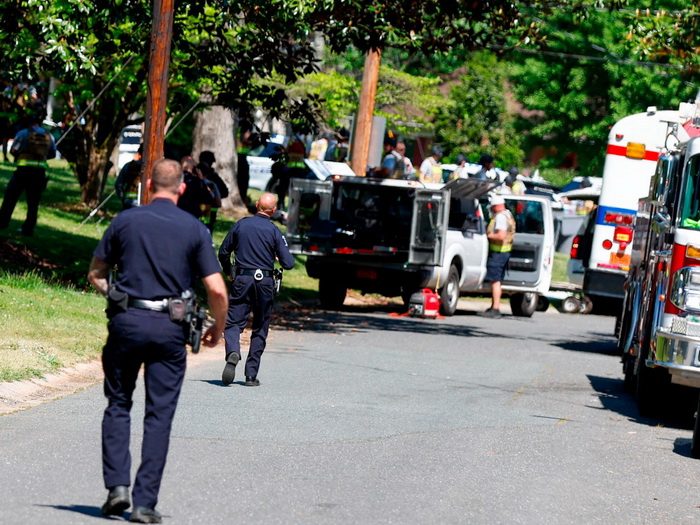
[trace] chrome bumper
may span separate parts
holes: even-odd
[[[656,332],[656,347],[654,355],[655,359],[647,359],[646,366],[660,366],[668,369],[672,376],[674,382],[700,388],[700,337],[696,337],[672,332],[667,329],[658,328]]]

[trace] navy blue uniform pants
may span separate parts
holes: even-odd
[[[232,284],[226,326],[224,330],[226,358],[235,351],[240,357],[240,336],[246,326],[249,315],[253,313],[253,320],[250,346],[245,368],[245,377],[257,377],[262,354],[265,348],[271,318],[274,295],[274,286],[272,277],[265,277],[257,282],[252,276],[238,275]]]
[[[47,185],[47,181],[44,167],[19,166],[8,183],[0,210],[0,229],[7,228],[16,205],[22,192],[26,192],[27,208],[27,213],[25,221],[22,226],[22,232],[26,235],[32,235],[37,222],[39,205],[41,196]]]
[[[186,369],[185,326],[170,321],[168,313],[156,312],[138,309],[130,309],[113,317],[108,324],[109,333],[102,357],[104,373],[104,393],[108,400],[102,423],[102,439],[103,473],[105,485],[108,489],[118,485],[130,485],[131,456],[129,450],[132,397],[140,367],[144,364],[145,402],[141,463],[136,476],[133,491],[133,505],[155,508],[168,450],[171,427]]]

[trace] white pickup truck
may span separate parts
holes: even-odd
[[[479,200],[497,186],[497,182],[472,179],[459,179],[446,184],[423,184],[416,181],[377,179],[334,175],[323,181],[294,179],[291,185],[287,237],[292,253],[307,255],[306,269],[310,277],[319,278],[319,296],[322,307],[337,308],[342,305],[348,288],[390,297],[401,296],[407,304],[411,294],[425,287],[438,290],[441,300],[441,314],[454,315],[460,295],[489,295],[491,285],[484,283],[488,245],[485,231],[487,223]],[[503,285],[504,294],[509,296],[514,315],[530,317],[536,309],[539,295],[549,290],[554,254],[554,227],[550,202],[544,197],[506,195],[506,204],[516,219],[515,243]]]

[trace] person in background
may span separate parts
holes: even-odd
[[[481,165],[481,169],[474,175],[475,178],[483,180],[493,179],[495,174],[490,173],[494,166],[494,159],[491,155],[483,154],[480,159],[479,164]]]
[[[124,209],[128,209],[139,205],[139,192],[141,180],[141,173],[143,166],[142,156],[143,150],[143,145],[140,145],[138,151],[132,160],[124,165],[120,171],[115,182],[115,190],[118,197],[121,201]]]
[[[438,183],[442,182],[443,172],[440,162],[443,156],[443,151],[441,147],[437,145],[432,147],[431,156],[427,157],[422,163],[419,169],[419,181],[427,183]]]
[[[460,178],[468,178],[469,176],[467,169],[467,157],[463,154],[459,153],[456,158],[457,167],[450,176],[450,180],[454,180]]]
[[[17,167],[6,188],[0,212],[0,230],[8,227],[15,208],[21,194],[25,191],[27,203],[27,212],[25,220],[21,228],[21,233],[26,236],[32,236],[38,219],[38,209],[42,195],[47,185],[46,169],[47,159],[56,157],[56,148],[54,139],[49,132],[40,126],[41,120],[35,113],[27,118],[27,126],[15,136],[10,152],[15,158]]]
[[[403,155],[399,153],[396,149],[398,143],[396,137],[387,137],[384,142],[384,146],[385,156],[382,161],[380,168],[376,170],[375,175],[385,178],[397,179],[401,179],[405,178],[405,163],[403,159]]]
[[[404,164],[404,177],[408,179],[414,178],[416,174],[416,170],[408,156],[406,156],[407,149],[405,143],[401,141],[398,141],[396,147],[396,152],[402,157]]]
[[[501,317],[500,309],[502,292],[502,284],[512,249],[516,228],[515,220],[512,214],[505,206],[505,199],[500,195],[493,195],[490,202],[491,212],[491,219],[487,228],[487,236],[489,243],[489,248],[485,281],[491,283],[491,290],[492,300],[491,307],[485,311],[478,313],[481,317],[497,318]]]
[[[203,207],[213,206],[215,202],[215,196],[206,184],[200,173],[195,161],[192,156],[187,156],[182,159],[181,163],[184,175],[185,190],[177,202],[177,206],[199,219],[202,217]]]

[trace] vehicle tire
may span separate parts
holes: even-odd
[[[514,316],[523,317],[531,317],[536,310],[538,302],[538,294],[533,292],[528,292],[524,293],[518,293],[510,295],[510,303],[512,312]]]
[[[700,401],[696,410],[694,428],[692,440],[691,451],[691,455],[693,458],[700,459]]]
[[[593,303],[591,299],[587,296],[584,296],[581,302],[579,313],[582,314],[586,315],[591,313],[593,309]]]
[[[573,296],[568,296],[562,301],[561,308],[564,313],[578,313],[581,309],[581,303],[577,297]]]
[[[636,377],[634,373],[635,361],[628,357],[628,361],[623,362],[623,371],[624,375],[623,386],[624,391],[630,394],[635,395],[636,389]]]
[[[453,264],[449,270],[447,279],[446,281],[440,290],[440,313],[445,316],[453,316],[456,311],[460,295],[459,288],[459,283],[460,279],[458,270]]]
[[[639,357],[636,390],[636,402],[640,415],[644,417],[658,417],[664,413],[664,409],[668,404],[669,392],[671,384],[671,377],[665,368],[651,368],[647,367],[645,362],[649,353],[648,343],[645,343],[646,348],[642,349]]]
[[[319,299],[321,307],[325,309],[341,309],[343,305],[347,292],[347,288],[344,283],[336,278],[325,276],[319,279]]]
[[[266,192],[277,194],[278,187],[280,182],[279,179],[270,179],[267,184],[266,187]]]
[[[544,296],[540,295],[538,298],[537,304],[536,311],[542,312],[547,311],[550,305],[550,302],[548,298]]]

